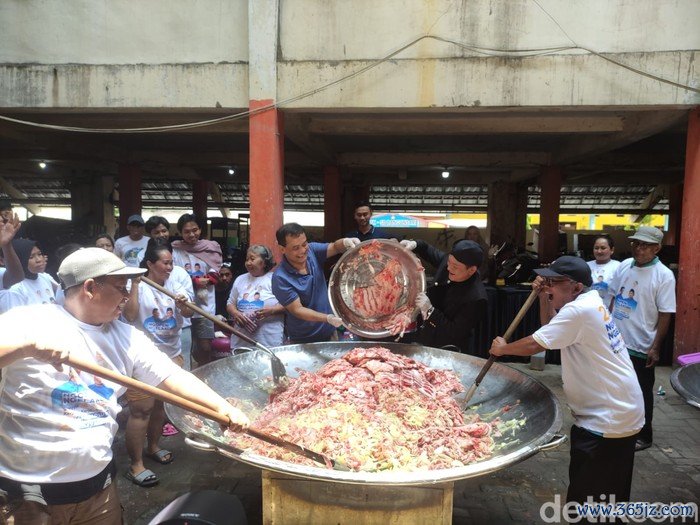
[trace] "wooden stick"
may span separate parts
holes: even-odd
[[[511,323],[503,336],[506,341],[510,339],[529,309],[536,299],[538,294],[538,290],[533,289],[528,297]],[[465,407],[472,397],[478,387],[496,359],[496,355],[490,355],[488,359],[477,376],[473,384],[468,391],[463,402]]]
[[[227,323],[222,321],[204,310],[192,302],[190,301],[185,301],[186,306],[203,317],[211,321],[217,326],[237,336],[245,341],[258,347],[271,354],[271,351],[249,336],[235,329]],[[164,294],[176,300],[177,298],[176,294],[167,289],[148,278],[141,276],[140,279],[148,285],[154,288]]]
[[[77,369],[116,383],[174,405],[212,420],[220,424],[228,427],[231,423],[228,417],[200,404],[178,395],[150,385],[101,366],[84,360],[69,354],[67,364]],[[342,463],[310,450],[297,444],[249,427],[243,431],[252,436],[309,458],[326,466],[331,466],[339,470],[348,470]]]

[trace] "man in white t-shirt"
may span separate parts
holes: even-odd
[[[663,232],[655,227],[641,226],[634,235],[630,237],[633,257],[622,262],[616,271],[610,284],[610,289],[614,298],[611,302],[610,310],[623,336],[643,393],[645,408],[645,424],[638,437],[636,445],[636,451],[644,450],[652,445],[653,437],[652,427],[654,396],[655,368],[659,360],[661,346],[670,326],[672,314],[676,311],[675,284],[675,277],[669,268],[662,264],[657,256],[663,239]]]
[[[139,267],[140,263],[143,258],[149,238],[145,236],[145,224],[141,215],[135,214],[128,217],[127,227],[128,235],[117,239],[114,246],[114,253],[125,262],[128,266],[135,267]]]
[[[610,502],[612,494],[618,502],[629,502],[636,436],[644,422],[643,398],[621,335],[598,293],[589,289],[592,283],[590,270],[584,259],[563,255],[548,268],[534,270],[539,275],[532,286],[539,291],[541,328],[532,335],[509,344],[501,337],[494,339],[490,354],[529,356],[547,349],[561,349],[563,389],[575,420],[571,430],[571,455],[567,501],[583,503],[590,497],[594,501]]]
[[[17,524],[82,523],[121,524],[121,510],[114,477],[115,470],[111,446],[118,427],[116,417],[120,409],[117,398],[126,388],[63,364],[70,354],[193,400],[228,417],[233,430],[239,430],[249,423],[246,417],[198,379],[177,366],[137,329],[117,320],[128,298],[127,283],[129,277],[143,274],[143,270],[128,267],[113,254],[99,248],[84,248],[68,256],[60,266],[58,273],[65,290],[65,305],[33,305],[20,307],[0,316],[0,367],[5,371],[0,388],[0,504],[11,510]],[[36,330],[38,319],[42,330]]]

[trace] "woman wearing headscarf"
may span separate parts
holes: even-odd
[[[13,239],[12,244],[24,271],[24,279],[14,285],[10,289],[13,293],[13,306],[33,304],[52,303],[56,302],[55,298],[59,285],[49,274],[45,273],[47,259],[35,242],[28,239]]]

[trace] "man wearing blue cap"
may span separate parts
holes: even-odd
[[[425,293],[418,294],[416,305],[421,311],[423,323],[417,332],[405,336],[403,340],[407,342],[418,342],[424,345],[434,347],[455,346],[462,352],[472,351],[471,337],[474,329],[478,324],[487,308],[487,295],[478,271],[483,261],[484,256],[482,248],[476,242],[468,240],[457,241],[448,255],[422,241],[405,240],[401,242],[404,247],[411,250],[437,268],[434,286]]]
[[[132,267],[139,267],[145,253],[149,238],[145,236],[145,223],[141,215],[135,214],[128,217],[127,226],[128,235],[115,240],[114,253],[125,262],[126,265]]]
[[[567,502],[586,503],[589,497],[595,502],[609,503],[613,494],[617,502],[629,502],[636,436],[644,423],[644,407],[642,395],[632,364],[619,330],[597,291],[590,289],[592,278],[588,264],[580,257],[564,256],[559,258],[547,268],[534,270],[538,276],[532,285],[539,293],[541,328],[532,335],[509,344],[501,337],[494,339],[490,353],[496,356],[507,355],[531,356],[545,349],[561,349],[563,389],[574,418],[574,424],[571,428],[571,445]]]

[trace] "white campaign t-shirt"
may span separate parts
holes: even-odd
[[[280,304],[271,291],[272,271],[256,278],[249,273],[238,276],[235,280],[227,304],[234,304],[241,313],[252,316],[256,311],[266,307],[270,307]],[[258,327],[253,334],[238,324],[236,328],[248,334],[255,340],[268,347],[280,346],[283,342],[284,320],[284,312],[257,322]],[[232,333],[231,338],[231,348],[233,349],[239,346],[245,346],[247,343]]]
[[[149,240],[149,236],[144,236],[140,239],[136,241],[132,240],[128,235],[115,240],[114,252],[118,257],[124,261],[127,266],[138,268],[145,254],[145,251]]]
[[[33,304],[56,303],[55,297],[56,292],[59,288],[58,284],[48,273],[38,273],[36,279],[25,279],[14,285],[9,289],[16,293],[20,304],[26,305]]]
[[[550,322],[535,332],[532,337],[543,347],[549,349],[561,349],[563,388],[577,426],[600,433],[607,437],[620,437],[636,433],[644,425],[644,408],[642,394],[632,363],[619,330],[597,292],[592,290],[578,296],[575,300],[563,306]]]
[[[172,282],[174,286],[179,286],[180,288],[188,290],[192,292],[189,296],[190,302],[194,301],[193,286],[191,278],[184,268],[174,265],[168,280]],[[183,328],[191,327],[191,319],[187,317],[183,317]]]
[[[173,249],[173,259],[174,265],[184,268],[190,277],[205,277],[212,270],[205,262],[194,255],[180,249]],[[206,289],[206,301],[203,300],[203,296],[198,293],[198,289],[194,287],[195,298],[194,303],[211,315],[215,315],[216,311],[215,290],[214,284],[209,283]],[[203,317],[199,314],[195,313],[192,317],[197,318]]]
[[[5,288],[3,283],[4,275],[6,271],[6,268],[2,267],[0,267],[0,290],[4,290]]]
[[[592,282],[591,288],[597,291],[601,297],[606,307],[609,307],[613,296],[609,291],[609,284],[616,270],[620,264],[618,260],[611,259],[608,263],[601,265],[594,260],[588,261],[588,265],[591,270]]]
[[[184,319],[173,298],[140,281],[139,286],[139,304],[138,317],[134,324],[152,340],[158,348],[172,359],[181,353],[181,344],[180,335]],[[187,286],[183,287],[181,283],[169,279],[164,284],[165,288],[176,295],[183,294],[191,301],[193,296],[191,281],[187,280]]]
[[[0,476],[26,483],[51,483],[79,481],[93,477],[104,469],[112,459],[112,442],[118,428],[116,417],[121,409],[116,399],[126,391],[124,387],[66,366],[59,373],[52,365],[30,358],[14,361],[4,368],[0,385]],[[154,386],[158,385],[179,369],[165,354],[159,351],[145,335],[130,325],[117,321],[95,326],[80,322],[58,305],[31,305],[16,308],[2,315],[3,325],[28,333],[40,329],[72,344],[71,354]]]
[[[616,296],[612,314],[623,335],[628,349],[646,355],[656,337],[659,312],[672,313],[676,312],[675,279],[672,272],[656,258],[650,264],[640,267],[634,263],[634,259],[630,258],[622,262],[618,268],[610,284],[610,290]]]

